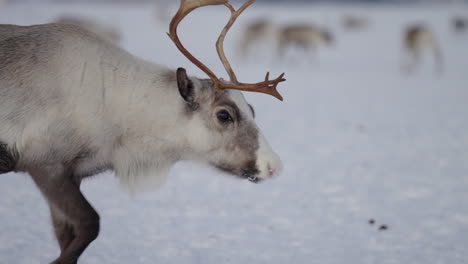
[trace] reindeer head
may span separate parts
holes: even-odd
[[[185,109],[189,116],[188,124],[190,131],[188,141],[195,155],[194,159],[201,159],[219,169],[237,176],[248,179],[254,182],[274,176],[281,170],[281,162],[277,154],[273,152],[254,121],[254,108],[248,104],[240,91],[251,91],[269,94],[281,100],[281,96],[276,89],[278,83],[285,81],[283,73],[276,80],[269,80],[268,72],[263,82],[250,84],[238,82],[236,77],[224,53],[223,44],[226,34],[237,18],[255,0],[249,0],[240,8],[236,10],[225,0],[182,0],[178,11],[170,23],[170,30],[168,34],[180,51],[193,63],[208,75],[210,79],[200,79],[187,76],[186,70],[180,67],[177,71],[177,82],[180,94],[184,101]],[[229,8],[231,12],[231,18],[220,34],[216,46],[218,54],[230,78],[230,83],[219,78],[207,67],[186,50],[179,40],[177,33],[177,26],[184,17],[198,7],[209,5],[222,5]]]

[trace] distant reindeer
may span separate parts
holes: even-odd
[[[368,27],[370,23],[368,19],[364,17],[353,15],[346,15],[342,17],[341,23],[343,28],[348,31],[357,31],[362,30]]]
[[[157,20],[161,23],[167,23],[169,22],[171,18],[170,12],[171,2],[173,1],[167,0],[153,0],[155,4],[155,15]]]
[[[453,30],[457,33],[464,33],[468,31],[468,17],[457,16],[452,19],[452,26]]]
[[[91,19],[87,18],[74,16],[65,15],[58,18],[53,22],[57,23],[72,24],[80,26],[112,42],[117,43],[121,41],[121,35],[119,31],[115,28],[97,23]]]
[[[403,35],[403,43],[404,57],[402,63],[402,70],[406,72],[410,72],[414,71],[416,67],[421,63],[421,57],[423,52],[427,51],[431,52],[434,58],[435,67],[437,71],[441,72],[443,69],[443,57],[442,52],[435,35],[433,31],[428,26],[420,24],[414,24],[416,25],[411,25],[405,28]]]
[[[239,43],[239,50],[242,57],[247,57],[251,50],[254,45],[268,40],[274,40],[276,32],[276,27],[273,22],[269,19],[265,18],[260,18],[249,23],[244,30],[242,38]]]
[[[279,31],[278,36],[278,54],[280,58],[284,57],[285,52],[288,47],[294,46],[300,48],[305,52],[313,51],[322,46],[329,46],[334,43],[334,38],[331,32],[325,29],[320,28],[316,26],[308,24],[294,24],[282,27]]]
[[[62,253],[52,264],[77,263],[79,256],[98,235],[100,227],[98,214],[80,191],[81,180],[105,170],[112,170],[120,181],[131,189],[160,182],[175,162],[182,160],[197,160],[244,179],[256,182],[276,176],[281,168],[280,158],[272,150],[255,123],[253,108],[248,104],[239,90],[266,93],[283,100],[276,87],[284,81],[283,74],[271,81],[268,74],[264,81],[252,84],[238,82],[224,54],[223,43],[225,35],[240,13],[254,1],[249,0],[237,11],[225,0],[207,0],[191,1],[181,0],[180,7],[170,24],[169,36],[184,55],[211,78],[205,79],[189,77],[183,68],[172,70],[137,58],[91,32],[71,24],[51,24],[28,26],[0,25],[0,173],[15,171],[28,172],[48,203],[56,236]],[[179,22],[196,7],[222,4],[233,11],[231,19],[218,39],[217,50],[230,78],[230,82],[224,81],[188,52],[181,43],[176,32]]]

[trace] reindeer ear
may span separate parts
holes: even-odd
[[[193,82],[188,78],[186,71],[184,68],[178,68],[176,73],[177,79],[177,83],[180,94],[185,101],[190,104],[194,103],[195,99],[195,90]]]

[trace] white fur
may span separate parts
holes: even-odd
[[[6,97],[0,98],[0,141],[16,149],[20,156],[21,165],[28,166],[32,164],[57,163],[72,159],[80,154],[84,155],[75,168],[77,174],[91,175],[97,170],[112,169],[121,183],[132,191],[151,188],[161,184],[173,164],[180,160],[199,159],[201,153],[206,153],[224,141],[223,136],[214,136],[198,116],[190,118],[184,113],[185,103],[179,93],[175,79],[167,76],[175,72],[160,66],[141,60],[79,28],[68,26],[66,30],[54,32],[58,25],[43,25],[36,28],[18,28],[11,34],[34,29],[42,38],[36,41],[46,43],[38,65],[28,69],[29,63],[13,76],[0,78],[0,93]],[[271,170],[279,172],[280,160],[261,135],[259,149],[257,153],[262,179],[271,176]],[[239,91],[230,91],[231,96],[243,113],[253,119],[246,101]],[[7,113],[16,113],[17,105],[21,105],[19,117],[14,121],[7,119]],[[47,46],[50,41],[60,42],[59,48]],[[53,32],[46,34],[40,35],[43,29]],[[24,91],[32,95],[24,100]],[[80,153],[83,149],[89,150],[93,153]]]
[[[262,134],[259,134],[259,148],[256,154],[258,158],[257,161],[257,166],[260,171],[259,178],[263,179],[267,179],[275,176],[281,173],[283,166],[281,161],[279,157],[272,149]]]
[[[260,171],[259,178],[263,179],[267,179],[277,175],[282,171],[282,163],[278,155],[274,152],[261,132],[261,130],[257,127],[259,133],[258,137],[259,143],[259,148],[256,153],[257,159],[257,167]],[[252,113],[241,91],[233,90],[230,91],[231,98],[236,104],[239,108],[249,119],[253,120],[254,118]]]

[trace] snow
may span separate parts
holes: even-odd
[[[190,163],[179,163],[171,172],[167,183],[158,191],[132,196],[127,194],[109,172],[84,182],[82,190],[101,215],[101,234],[82,256],[81,263],[292,263],[296,264],[321,263],[468,263],[468,51],[468,35],[458,37],[449,28],[450,16],[468,11],[457,6],[426,7],[392,7],[285,6],[273,7],[257,5],[247,11],[226,41],[234,44],[244,24],[258,16],[274,14],[276,23],[307,21],[330,25],[338,41],[335,46],[318,51],[316,62],[300,54],[284,62],[275,62],[269,53],[274,49],[269,45],[261,46],[251,60],[233,59],[240,80],[257,81],[268,69],[275,75],[285,71],[288,81],[278,88],[286,100],[282,103],[268,95],[246,94],[256,109],[257,121],[270,143],[283,159],[285,170],[279,178],[257,185],[222,175],[214,170]],[[122,30],[124,38],[121,45],[134,54],[171,67],[183,66],[195,75],[204,76],[180,55],[165,34],[167,26],[156,19],[154,6],[104,5],[28,5],[0,6],[0,22],[23,25],[48,22],[62,14],[81,14]],[[0,263],[28,264],[49,262],[59,254],[52,232],[46,203],[27,175],[11,174],[0,175]],[[399,72],[402,25],[423,20],[435,29],[445,55],[445,72],[435,75],[430,58],[415,74],[406,75]],[[219,73],[224,73],[216,58],[213,41],[221,26],[213,27],[228,14],[219,7],[210,7],[189,16],[191,22],[181,25],[181,37],[189,47]],[[361,32],[344,32],[339,25],[339,18],[346,13],[364,14],[374,21],[370,28]],[[228,44],[228,56],[235,57],[234,45]],[[388,225],[388,230],[379,230],[380,225]],[[375,225],[367,223],[375,218]]]

